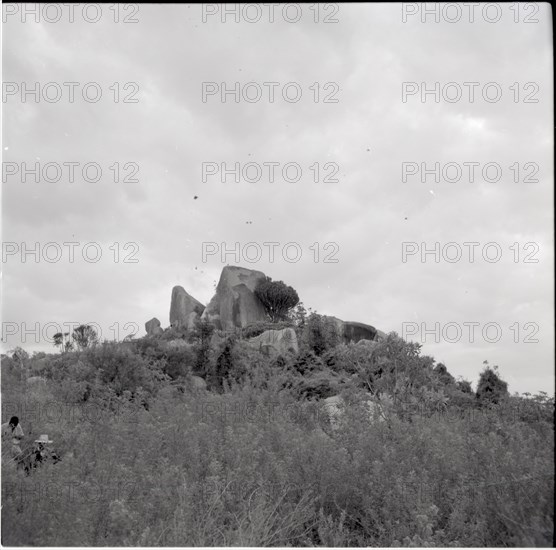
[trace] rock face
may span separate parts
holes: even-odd
[[[188,331],[193,330],[197,322],[200,318],[200,314],[196,311],[193,311],[188,315],[187,320],[185,326],[186,327]]]
[[[335,395],[327,398],[323,400],[323,404],[325,412],[329,419],[332,427],[338,427],[344,403],[343,399],[339,396]]]
[[[162,334],[163,332],[160,321],[156,318],[152,318],[151,320],[145,323],[145,329],[147,333],[148,336],[154,336]]]
[[[173,327],[180,328],[186,328],[190,329],[195,318],[203,313],[205,306],[189,294],[180,286],[175,286],[172,291],[170,313],[170,323]],[[197,315],[194,318],[193,314]]]
[[[375,327],[363,323],[355,322],[347,322],[331,316],[326,316],[333,321],[336,326],[339,335],[345,344],[351,342],[356,343],[360,340],[364,339],[372,341],[376,340],[378,331]]]
[[[262,272],[234,266],[225,266],[222,271],[220,279],[216,289],[216,293],[202,314],[201,319],[210,321],[219,329],[224,330],[236,327],[244,327],[250,324],[267,320],[265,309],[254,293],[255,288],[260,280],[264,280],[266,276]]]
[[[293,328],[286,328],[281,330],[268,330],[256,337],[250,339],[249,344],[266,354],[269,355],[273,352],[280,354],[291,352],[296,354],[299,353],[298,343],[296,334]]]
[[[207,389],[207,385],[206,381],[202,378],[198,376],[194,375],[190,376],[191,386],[195,391],[205,390]]]
[[[371,341],[375,339],[377,332],[376,328],[362,323],[354,322],[344,322],[344,329],[343,336],[345,342],[357,342],[363,339],[371,340]]]
[[[384,396],[379,399],[367,399],[362,402],[368,412],[368,417],[370,422],[384,422],[388,410],[391,405],[392,401],[389,396]],[[344,410],[348,405],[341,396],[336,395],[327,398],[323,400],[323,406],[333,428],[337,428]]]
[[[175,350],[184,351],[192,349],[193,345],[187,342],[183,339],[173,339],[175,340],[162,341],[160,344],[163,350]]]
[[[369,349],[373,349],[377,344],[378,343],[376,340],[372,341],[367,339],[362,339],[358,341],[356,345],[360,347],[364,347]]]

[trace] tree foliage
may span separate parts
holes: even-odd
[[[89,325],[80,325],[72,332],[72,336],[73,340],[79,349],[83,350],[94,345],[98,343],[98,336],[95,330]]]
[[[304,320],[301,340],[303,345],[318,356],[322,355],[327,350],[333,348],[339,344],[340,338],[337,327],[333,319],[329,317],[321,315],[315,312],[311,312]]]
[[[290,310],[296,306],[299,302],[299,297],[297,293],[292,287],[287,285],[281,281],[272,281],[270,277],[258,282],[254,292],[256,296],[263,305],[271,320],[275,322],[286,319]]]
[[[486,365],[485,369],[481,372],[479,381],[477,387],[476,397],[484,404],[497,403],[508,396],[508,384],[499,377],[496,366],[492,368],[488,365],[488,360],[483,363]]]

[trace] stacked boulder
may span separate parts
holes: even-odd
[[[147,333],[148,336],[156,336],[162,334],[163,332],[160,321],[156,318],[154,317],[149,321],[145,323],[145,329]]]
[[[187,292],[180,286],[175,286],[172,290],[170,310],[170,323],[172,327],[192,331],[199,319],[209,322],[218,330],[224,331],[247,327],[252,324],[268,322],[268,316],[263,305],[254,293],[259,281],[265,281],[267,277],[263,272],[236,266],[225,266],[222,270],[215,294],[206,307]],[[359,343],[368,344],[384,339],[386,335],[372,326],[363,323],[346,321],[331,316],[327,318],[332,320],[343,343]],[[250,340],[250,343],[266,353],[272,351],[280,353],[287,351],[298,353],[298,344],[295,331],[290,328],[281,330],[269,330]],[[160,335],[164,332],[158,319],[153,318],[144,325],[148,336]]]
[[[195,327],[195,322],[199,319],[205,310],[205,306],[189,294],[180,286],[175,286],[172,291],[170,311],[170,323],[173,328],[184,328],[191,331]]]
[[[368,416],[368,420],[372,423],[383,422],[388,420],[392,412],[394,402],[391,396],[385,394],[380,397],[376,396],[364,398],[361,403]],[[335,429],[340,426],[341,419],[348,407],[356,404],[354,403],[348,404],[341,395],[334,395],[323,400],[323,408],[330,422],[331,427]]]
[[[329,316],[327,317],[332,320],[336,326],[339,336],[344,343],[356,343],[362,340],[366,340],[375,341],[386,335],[372,326],[358,322],[343,321],[335,317]]]
[[[263,322],[268,319],[263,305],[254,293],[256,287],[259,281],[267,279],[265,274],[259,271],[233,266],[225,266],[222,271],[220,279],[216,289],[216,293],[205,309],[201,317],[204,320],[210,321],[217,329],[224,330],[234,329],[236,327],[245,327],[252,323]]]
[[[296,334],[294,328],[285,328],[281,330],[268,330],[256,337],[250,339],[249,344],[267,355],[271,355],[273,353],[282,354],[288,352],[296,354],[299,353],[299,348]]]

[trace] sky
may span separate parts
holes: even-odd
[[[92,323],[106,339],[145,335],[144,323],[155,316],[168,327],[172,286],[180,285],[201,302],[208,304],[224,265],[242,265],[294,286],[306,307],[350,321],[364,322],[423,344],[423,351],[448,367],[451,373],[476,383],[484,361],[497,365],[511,392],[554,392],[553,113],[551,12],[547,4],[522,4],[518,13],[507,4],[478,5],[472,21],[468,9],[436,7],[437,13],[423,13],[423,4],[400,4],[276,5],[272,22],[268,5],[230,5],[226,14],[220,4],[100,6],[96,8],[39,7],[38,13],[23,13],[23,5],[3,4],[2,223],[2,352],[20,346],[29,351],[55,351],[50,336],[77,323]]]

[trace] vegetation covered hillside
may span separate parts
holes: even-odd
[[[421,354],[419,344],[405,342],[394,333],[366,345],[339,342],[329,318],[305,312],[300,304],[290,316],[275,315],[276,323],[260,324],[225,333],[200,320],[193,331],[167,330],[160,336],[119,343],[95,343],[93,334],[75,347],[62,345],[59,354],[36,353],[32,358],[20,349],[2,361],[3,422],[17,414],[29,445],[40,434],[48,434],[62,461],[37,468],[28,475],[13,461],[2,459],[2,541],[3,545],[268,546],[551,546],[553,541],[554,401],[541,394],[534,396],[510,396],[496,369],[486,365],[475,393],[468,382],[454,379],[445,366]],[[299,353],[263,353],[248,342],[267,328],[294,327],[299,343]],[[331,422],[324,401],[333,395],[341,395],[345,404],[336,422]],[[365,404],[369,400],[377,405],[380,414],[371,419]],[[207,381],[207,391],[194,382],[197,376]]]

